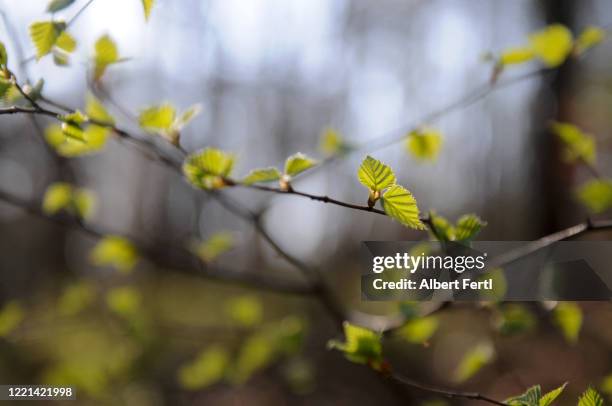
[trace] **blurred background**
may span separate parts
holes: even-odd
[[[483,55],[523,44],[528,34],[556,21],[576,32],[591,24],[608,28],[612,22],[612,8],[606,0],[492,1],[350,0],[158,0],[147,24],[139,0],[95,0],[69,28],[79,43],[68,67],[55,66],[51,57],[11,67],[20,78],[45,79],[44,96],[70,106],[83,109],[94,42],[108,33],[128,60],[109,68],[98,88],[100,97],[121,127],[146,138],[132,118],[144,107],[168,101],[182,110],[197,102],[203,111],[182,133],[181,146],[192,152],[209,145],[237,153],[236,173],[243,175],[253,168],[281,164],[297,150],[322,159],[318,137],[327,128],[333,128],[354,144],[402,132],[421,123],[436,127],[445,137],[436,163],[416,161],[400,143],[376,150],[372,155],[393,167],[400,183],[410,188],[423,212],[433,209],[451,219],[472,211],[488,222],[480,240],[531,240],[584,220],[588,213],[573,199],[575,186],[590,176],[586,170],[563,163],[558,143],[548,130],[550,119],[575,123],[597,137],[599,171],[611,174],[612,45],[607,41],[579,60],[570,61],[557,70],[500,88],[476,103],[425,124],[422,117],[489,83],[492,67]],[[5,383],[70,383],[79,387],[79,404],[181,404],[461,404],[416,391],[392,388],[369,371],[326,349],[327,340],[341,336],[334,321],[314,299],[297,295],[273,294],[216,282],[154,263],[143,256],[130,274],[91,265],[90,252],[98,240],[74,228],[64,227],[0,201],[0,300],[6,304],[0,320],[10,327],[0,340],[0,382]],[[119,142],[110,142],[102,153],[67,160],[55,157],[40,136],[48,119],[1,115],[0,124],[0,190],[31,202],[40,202],[49,183],[65,180],[97,194],[96,212],[86,221],[113,234],[130,236],[160,253],[228,231],[234,248],[214,261],[220,267],[302,281],[301,275],[259,237],[251,225],[233,215],[215,200],[193,190],[178,174]],[[459,305],[436,316],[437,332],[423,340],[392,338],[384,351],[396,369],[420,381],[484,392],[501,400],[539,382],[546,390],[570,380],[566,404],[575,404],[576,395],[590,383],[598,386],[611,369],[612,311],[608,303],[586,303],[580,341],[568,344],[540,305],[525,306],[539,322],[522,333],[508,337],[497,332],[499,309]],[[372,304],[360,301],[357,257],[363,240],[423,239],[426,233],[412,231],[386,218],[303,199],[245,190],[223,192],[253,210],[265,209],[263,223],[284,249],[307,264],[320,267],[345,306],[368,314],[395,315],[397,303]],[[349,155],[295,182],[294,188],[364,205],[364,191],[354,175],[366,152]],[[0,1],[4,22],[0,35],[13,62],[35,54],[27,29],[33,21],[49,19],[46,0]],[[476,345],[487,349],[483,369],[458,383],[455,373],[463,355]],[[501,76],[511,78],[539,67],[536,62],[508,69]],[[87,2],[79,0],[54,17],[69,19]],[[609,238],[602,232],[588,238]],[[160,144],[172,156],[173,148]]]

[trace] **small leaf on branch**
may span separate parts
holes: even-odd
[[[553,319],[558,328],[560,329],[564,337],[569,343],[574,344],[578,341],[580,331],[582,326],[583,316],[582,310],[576,303],[568,302],[559,302],[553,311]]]
[[[336,340],[330,340],[327,347],[331,349],[336,349],[344,353],[345,357],[352,362],[371,365],[375,369],[379,369],[382,365],[382,354],[381,335],[371,330],[345,322],[342,327],[344,327],[345,341],[341,342]]]
[[[55,42],[55,46],[68,53],[72,53],[76,49],[77,43],[74,37],[67,32],[63,30]]]
[[[164,105],[150,107],[142,111],[139,115],[139,123],[142,128],[149,131],[167,131],[171,129],[176,117],[176,111],[174,107],[168,104],[162,104]]]
[[[345,142],[341,134],[336,130],[331,128],[327,128],[321,133],[319,143],[319,148],[321,152],[325,155],[329,157],[337,155],[345,152],[349,150],[350,146]]]
[[[593,179],[580,186],[577,192],[577,196],[581,203],[587,207],[592,213],[602,213],[612,208],[612,179]]]
[[[62,182],[58,182],[49,186],[46,191],[43,200],[43,211],[47,214],[52,215],[68,207],[72,202],[72,187],[70,184]]]
[[[222,380],[230,363],[230,355],[227,350],[220,346],[211,346],[196,356],[195,359],[181,367],[178,372],[178,381],[183,388],[189,390],[200,390],[208,387]]]
[[[62,10],[68,7],[73,4],[75,0],[53,0],[48,3],[47,10],[47,12],[54,13]]]
[[[242,297],[233,298],[227,305],[226,310],[228,315],[232,320],[245,327],[252,327],[260,323],[263,319],[263,307],[260,300],[253,296],[240,296]]]
[[[0,337],[5,337],[15,330],[23,320],[25,317],[25,312],[22,306],[16,301],[10,301],[3,306],[0,310]]]
[[[280,179],[281,175],[280,171],[274,167],[268,167],[270,168],[253,169],[241,182],[248,185],[256,183],[262,183],[276,181]]]
[[[510,303],[501,306],[499,314],[496,321],[496,326],[500,333],[504,335],[511,335],[523,333],[532,330],[535,325],[536,325],[537,321],[535,317],[524,305],[516,303]]]
[[[142,0],[142,4],[144,12],[145,20],[148,21],[153,7],[155,3],[155,0]]]
[[[59,155],[66,157],[74,157],[94,153],[100,151],[106,143],[109,132],[107,128],[93,125],[88,126],[86,130],[81,132],[81,139],[77,139],[72,136],[65,133],[59,125],[51,124],[45,131],[45,138],[48,144],[56,150]]]
[[[88,93],[86,97],[86,106],[85,110],[87,115],[93,120],[103,123],[114,125],[115,121],[113,117],[109,114],[107,110],[101,102],[92,94]]]
[[[285,169],[284,173],[292,177],[296,176],[298,174],[311,168],[317,164],[317,161],[301,153],[297,153],[287,158],[285,165]]]
[[[467,352],[457,367],[454,374],[454,380],[457,382],[464,382],[472,377],[486,365],[493,360],[495,353],[493,347],[488,343],[482,343],[475,346]]]
[[[213,261],[221,255],[234,247],[234,238],[232,234],[228,232],[220,232],[214,234],[205,241],[194,243],[191,249],[201,260],[208,263]]]
[[[575,42],[574,48],[577,55],[579,56],[583,54],[591,48],[599,44],[605,39],[606,35],[606,31],[599,27],[593,26],[587,26],[581,33],[578,37]]]
[[[44,21],[40,22],[34,22],[29,28],[30,37],[36,49],[36,58],[39,60],[51,51],[61,33],[66,29],[66,23],[59,21]]]
[[[206,148],[202,150],[191,154],[185,159],[183,166],[183,172],[190,183],[197,187],[205,189],[218,189],[227,186],[226,179],[231,173],[233,168],[235,159],[234,155],[214,148]]]
[[[1,40],[0,42],[0,67],[4,68],[5,67],[6,67],[8,60],[8,56],[5,45],[4,44]]]
[[[370,156],[367,156],[362,163],[358,171],[358,178],[361,183],[370,190],[379,192],[395,184],[396,178],[390,167]]]
[[[383,208],[387,215],[397,220],[402,224],[414,229],[425,229],[424,224],[420,221],[419,212],[416,201],[410,192],[401,186],[397,185],[393,185],[385,192],[382,198]]]
[[[139,313],[142,301],[140,293],[132,287],[125,286],[123,287],[117,287],[110,290],[106,296],[106,302],[109,309],[120,316],[127,318],[131,318],[135,316]]]
[[[438,328],[439,323],[437,318],[433,316],[428,316],[414,318],[406,322],[402,327],[397,330],[397,335],[408,342],[415,344],[422,344],[427,342],[436,331]]]
[[[531,48],[527,47],[518,47],[516,48],[510,48],[502,52],[499,58],[498,63],[502,66],[521,64],[531,60],[535,57],[534,52]]]
[[[522,394],[518,396],[510,398],[504,401],[504,403],[513,406],[539,406],[539,403],[542,396],[541,393],[541,385],[536,385],[529,388]]]
[[[406,139],[406,147],[409,153],[419,160],[435,160],[439,154],[442,144],[442,136],[440,132],[434,129],[428,128],[424,128],[411,132]]]
[[[564,156],[566,160],[571,163],[578,161],[583,161],[590,164],[594,163],[596,159],[596,150],[594,138],[589,134],[585,133],[576,126],[568,123],[553,122],[551,126],[552,131],[561,139],[565,147]]]
[[[568,28],[561,24],[552,24],[541,30],[530,35],[529,40],[534,53],[547,67],[556,67],[562,64],[569,55],[572,50],[573,44],[573,38],[572,34]]]
[[[580,395],[577,406],[604,406],[604,400],[600,394],[596,390],[591,387],[589,387],[584,393]]]
[[[202,108],[200,104],[196,104],[191,106],[176,119],[172,126],[174,130],[179,131],[183,129],[190,122],[201,113]]]
[[[561,386],[545,394],[540,398],[538,406],[548,406],[552,404],[561,394],[565,389],[568,383],[566,382]]]
[[[99,81],[104,74],[108,66],[120,62],[119,52],[115,43],[109,35],[104,35],[97,40],[94,46],[94,56],[93,60],[94,64],[94,80]]]
[[[98,242],[92,251],[90,257],[93,264],[97,266],[111,266],[121,272],[126,273],[131,271],[138,261],[138,254],[136,248],[125,238],[117,236],[106,236]]]

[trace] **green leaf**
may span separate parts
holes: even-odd
[[[47,8],[47,12],[54,13],[62,10],[68,7],[73,4],[75,0],[51,0],[48,4]]]
[[[565,147],[565,159],[571,163],[582,160],[587,163],[592,164],[596,161],[596,150],[594,138],[589,134],[582,132],[579,128],[574,125],[567,123],[554,122],[551,126],[552,130],[562,141]]]
[[[0,43],[0,67],[5,67],[7,64],[8,60],[8,56],[5,45],[4,44],[1,40]]]
[[[43,21],[35,22],[30,25],[29,30],[30,37],[36,49],[36,58],[38,60],[51,51],[61,33],[65,30],[66,26],[65,22]]]
[[[138,254],[136,248],[125,238],[111,235],[105,237],[99,241],[91,252],[90,257],[93,264],[97,266],[109,266],[113,267],[119,271],[125,273],[130,272],[136,264],[138,260]]]
[[[548,67],[556,67],[562,64],[566,59],[572,50],[573,44],[573,38],[569,29],[565,26],[561,24],[552,24],[540,31],[534,33],[529,36],[529,41],[536,56]]]
[[[148,21],[153,7],[155,3],[155,0],[142,0],[142,4],[144,12],[145,20]]]
[[[230,318],[242,326],[248,327],[252,327],[260,323],[263,319],[263,307],[260,300],[253,296],[240,296],[242,297],[235,298],[229,301],[226,308],[227,313]]]
[[[317,164],[317,161],[301,153],[297,153],[287,158],[285,165],[285,174],[286,174],[292,177],[302,172],[311,168]]]
[[[0,99],[4,99],[5,97],[14,86],[13,85],[11,81],[0,76]]]
[[[75,189],[73,193],[72,203],[77,215],[81,218],[86,219],[90,217],[94,211],[96,204],[96,198],[95,194],[88,190],[84,189]]]
[[[601,384],[601,388],[602,392],[606,394],[610,397],[612,397],[612,374],[608,374],[608,375],[604,377]]]
[[[506,304],[501,307],[496,323],[496,326],[502,335],[510,335],[523,333],[531,330],[535,327],[537,320],[535,316],[522,304]]]
[[[5,304],[0,310],[0,337],[5,337],[15,330],[23,320],[25,316],[25,312],[21,305],[16,301],[12,301]]]
[[[358,178],[361,183],[370,190],[379,192],[387,188],[396,183],[396,178],[390,167],[377,160],[370,156],[367,156],[362,163],[358,171]]]
[[[106,123],[111,125],[115,125],[115,120],[108,112],[102,103],[92,94],[88,93],[86,97],[86,113],[91,119],[102,123]]]
[[[58,311],[65,316],[72,316],[77,314],[95,302],[95,290],[92,285],[86,282],[80,282],[68,286],[63,292],[59,299],[58,306]]]
[[[235,160],[234,155],[214,148],[207,148],[189,155],[186,159],[183,165],[183,172],[190,183],[197,187],[205,189],[216,189],[226,186],[226,179],[231,173]]]
[[[426,343],[437,330],[439,325],[438,319],[433,316],[426,316],[428,317],[415,318],[406,322],[397,332],[398,336],[410,343],[419,344]]]
[[[226,370],[230,362],[230,355],[222,346],[212,346],[203,351],[192,361],[182,366],[178,372],[178,381],[183,388],[189,390],[200,390],[208,387],[220,381],[224,376]]]
[[[568,383],[566,382],[561,386],[545,394],[540,398],[538,406],[548,406],[550,405],[559,397],[566,387]]]
[[[541,398],[541,388],[539,384],[534,386],[530,387],[527,391],[520,395],[506,400],[505,403],[511,406],[538,406]]]
[[[71,35],[65,31],[62,31],[55,42],[55,46],[68,53],[72,53],[76,49],[77,43],[76,39]]]
[[[117,287],[108,291],[106,295],[106,302],[109,309],[115,313],[126,318],[130,318],[138,314],[140,310],[142,298],[139,292],[131,287],[126,286],[122,287]]]
[[[604,401],[600,394],[596,390],[591,387],[589,387],[580,397],[578,401],[578,406],[604,406]]]
[[[419,212],[416,201],[410,192],[401,186],[397,185],[393,185],[385,192],[382,198],[383,209],[390,217],[398,221],[402,224],[414,229],[425,229],[424,224],[420,221]]]
[[[205,241],[192,244],[192,251],[203,261],[208,263],[213,261],[219,256],[233,248],[234,244],[234,239],[232,234],[228,232],[220,232],[213,235]]]
[[[587,26],[581,33],[576,40],[574,45],[575,51],[577,55],[581,55],[604,40],[606,36],[606,31],[600,27],[594,26]]]
[[[78,110],[75,111],[75,112],[67,114],[60,116],[60,120],[64,121],[66,123],[70,123],[78,125],[82,124],[88,121],[88,117]]]
[[[349,150],[350,146],[345,142],[341,134],[336,130],[331,128],[327,128],[321,133],[319,141],[319,148],[321,152],[325,155],[329,157],[337,155],[345,152]]]
[[[198,115],[199,115],[202,109],[201,104],[196,104],[191,106],[176,119],[172,126],[174,130],[179,131],[181,130]]]
[[[479,278],[479,280],[483,281],[487,279],[491,279],[492,281],[493,289],[481,292],[479,296],[482,300],[493,301],[499,301],[503,300],[507,292],[508,287],[508,283],[505,276],[503,269],[498,267],[499,268],[494,268],[483,274]]]
[[[553,311],[553,319],[558,328],[560,329],[565,339],[570,343],[575,344],[578,340],[582,324],[583,316],[582,310],[577,304],[570,302],[559,302]]]
[[[493,347],[488,343],[482,343],[475,346],[466,353],[456,369],[454,375],[454,380],[457,382],[464,382],[472,377],[486,365],[492,361],[495,355]]]
[[[139,116],[139,123],[142,128],[148,131],[166,131],[171,130],[176,118],[176,111],[174,107],[168,104],[164,104],[159,106],[155,106],[142,110]]]
[[[45,131],[45,138],[48,144],[54,148],[59,155],[66,157],[72,157],[90,154],[100,151],[105,145],[110,131],[103,127],[92,125],[88,126],[86,130],[80,132],[82,139],[76,139],[73,135],[69,135],[58,125],[52,123]]]
[[[409,153],[419,160],[434,160],[437,158],[442,145],[442,136],[440,132],[434,129],[428,128],[424,128],[411,132],[408,136],[406,142],[406,147]]]
[[[382,360],[382,354],[381,335],[371,330],[359,326],[353,325],[348,322],[343,323],[345,337],[345,341],[341,342],[334,340],[328,341],[328,348],[332,349],[336,349],[343,352],[347,359],[353,362],[361,364],[371,364],[373,365],[380,364]]]
[[[457,222],[454,228],[455,240],[463,242],[467,241],[471,241],[480,231],[487,223],[474,214],[468,214],[460,217]]]
[[[277,168],[273,167],[264,168],[256,169],[252,170],[241,182],[248,185],[256,183],[262,183],[274,181],[278,181],[281,177],[281,173]]]
[[[606,211],[612,207],[612,179],[594,179],[587,182],[578,189],[577,196],[581,203],[587,207],[591,211],[595,213],[601,213]]]
[[[69,207],[72,203],[72,187],[70,184],[62,182],[58,182],[50,185],[46,191],[43,200],[43,211],[47,214],[52,215],[60,211]]]
[[[502,52],[499,58],[498,62],[501,66],[505,66],[519,64],[532,60],[535,57],[534,52],[531,48],[527,47],[519,47],[517,48],[510,48]]]
[[[119,53],[116,45],[112,38],[108,35],[104,35],[97,40],[94,47],[94,77],[95,81],[99,81],[109,65],[111,65],[120,61]]]

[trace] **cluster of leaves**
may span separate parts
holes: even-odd
[[[477,236],[480,231],[487,223],[474,214],[467,214],[460,217],[454,225],[453,225],[445,218],[432,211],[430,213],[430,230],[435,238],[442,242],[455,241],[453,242],[466,243],[471,241]]]
[[[43,211],[48,214],[52,215],[64,210],[81,218],[87,218],[91,216],[94,210],[96,202],[96,197],[92,192],[86,189],[75,187],[67,182],[57,182],[50,185],[46,191],[43,200]]]
[[[344,322],[343,327],[344,329],[345,341],[330,340],[328,343],[328,348],[338,350],[344,353],[345,357],[352,362],[360,364],[365,364],[376,370],[383,370],[386,364],[383,359],[382,351],[381,334],[375,332],[366,328],[355,325],[348,322]]]

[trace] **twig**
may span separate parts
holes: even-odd
[[[66,24],[66,28],[70,27],[81,15],[93,2],[95,0],[89,0],[86,4],[81,7],[77,12]]]

